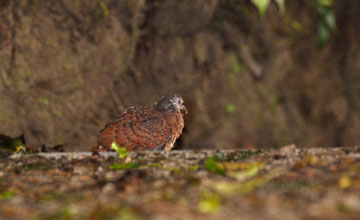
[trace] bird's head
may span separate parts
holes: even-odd
[[[155,105],[159,110],[164,112],[167,111],[172,111],[174,112],[179,111],[183,114],[187,114],[187,110],[185,106],[183,104],[183,100],[181,96],[177,94],[170,94],[161,98],[157,101]]]

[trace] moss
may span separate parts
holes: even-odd
[[[42,171],[51,169],[53,168],[53,164],[49,162],[34,162],[36,163],[31,163],[22,165],[19,167],[18,168],[22,170],[42,170]]]
[[[214,213],[220,210],[221,206],[221,204],[219,196],[215,194],[209,194],[211,195],[204,196],[204,198],[199,202],[198,206],[198,210],[203,213]]]
[[[225,170],[221,167],[219,165],[216,161],[217,160],[213,157],[211,157],[207,159],[205,164],[205,168],[209,171],[215,173],[223,175],[225,174]]]
[[[338,212],[345,213],[349,212],[349,208],[342,202],[338,202],[336,205],[336,208]]]
[[[132,163],[117,163],[110,165],[110,167],[109,168],[113,170],[117,170],[126,169],[136,168],[141,166],[140,164]]]
[[[245,160],[257,155],[262,151],[256,150],[247,150],[245,151],[240,152],[237,156],[236,154],[236,157],[234,159],[242,161],[243,160]]]
[[[164,168],[162,167],[164,166],[159,163],[149,163],[145,166],[149,167],[153,167]]]
[[[10,190],[11,191],[0,192],[0,200],[7,200],[12,198],[15,194],[14,192]]]
[[[172,168],[168,168],[166,169],[177,175],[184,174],[185,172],[185,170],[180,168],[176,168],[170,167]]]
[[[98,220],[107,219],[117,219],[130,220],[134,220],[139,219],[139,217],[137,213],[131,209],[126,207],[105,207],[107,208],[102,207],[95,210],[88,216],[88,219],[100,219]]]
[[[40,217],[40,219],[47,220],[65,219],[73,219],[73,215],[68,207],[66,207],[56,210],[55,211],[44,215]]]
[[[195,165],[192,165],[187,168],[187,169],[191,171],[195,171],[199,169],[199,166]]]
[[[60,193],[55,191],[51,191],[46,193],[37,199],[37,202],[42,203],[47,203],[53,201],[71,202],[77,201],[75,200],[73,195],[67,195],[69,194]]]
[[[292,181],[286,180],[286,182],[276,182],[276,181],[272,184],[270,188],[274,190],[278,190],[293,191],[299,191],[305,188],[311,187],[311,183],[310,185],[307,181],[302,181],[298,180],[296,181]]]
[[[188,176],[187,179],[187,183],[193,185],[199,185],[201,183],[201,179],[193,176]]]

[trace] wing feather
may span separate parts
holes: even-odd
[[[165,144],[166,146],[168,142],[168,137],[171,136],[171,130],[166,122],[164,115],[153,107],[143,106],[135,107],[128,109],[115,121],[106,126],[100,133],[98,139],[99,145],[109,149],[114,140],[119,146],[125,147],[129,150],[134,150],[139,151],[147,149],[149,150],[159,148]]]

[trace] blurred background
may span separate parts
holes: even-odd
[[[56,1],[40,0],[0,0],[0,134],[4,137],[23,137],[27,146],[36,149],[44,145],[50,147],[62,144],[67,151],[85,151],[95,145],[99,130],[129,106],[151,104],[163,95],[176,92],[182,95],[189,112],[185,119],[186,128],[177,143],[177,149],[230,148],[271,148],[294,143],[300,147],[314,147],[356,145],[360,139],[360,74],[360,2],[356,0],[333,1],[329,0],[165,0],[60,0]]]

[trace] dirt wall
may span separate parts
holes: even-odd
[[[271,4],[265,19],[261,19],[255,7],[248,1],[219,1],[215,0],[161,1],[150,0],[124,1],[109,0],[103,1],[25,1],[1,1],[0,9],[0,133],[15,137],[24,134],[27,145],[36,148],[42,145],[51,146],[62,144],[69,150],[86,150],[95,144],[98,131],[126,107],[142,104],[150,104],[165,93],[176,92],[181,93],[190,112],[185,119],[186,127],[183,135],[178,142],[179,148],[219,148],[274,147],[294,143],[300,146],[320,146],[353,145],[359,141],[359,76],[360,64],[358,15],[360,7],[356,1],[348,0],[334,3],[333,10],[335,14],[337,29],[322,48],[317,46],[319,16],[313,1],[286,1],[286,15],[281,16],[275,4]]]

